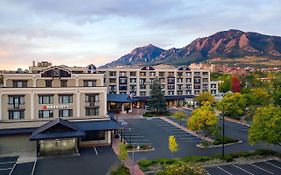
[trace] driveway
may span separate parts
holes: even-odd
[[[42,159],[38,159],[37,165],[35,169],[35,175],[106,175],[112,166],[119,166],[120,162],[111,147],[97,147],[98,156],[93,148],[85,148],[80,151],[81,156],[61,157],[57,157]]]

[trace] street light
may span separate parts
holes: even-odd
[[[225,151],[224,144],[225,130],[225,121],[224,114],[222,114],[223,126],[223,132],[222,145],[222,157],[224,158]]]

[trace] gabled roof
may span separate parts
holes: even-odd
[[[69,121],[61,119],[62,118],[57,118],[43,125],[37,129],[33,131],[31,136],[30,140],[36,140],[49,139],[64,138],[68,138],[81,137],[85,135],[84,131],[82,131]],[[47,132],[48,130],[56,125],[60,125],[66,128],[70,129],[70,131],[53,131]]]

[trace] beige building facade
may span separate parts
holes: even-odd
[[[84,68],[70,68],[66,66],[52,66],[49,64],[41,64],[38,66],[33,65],[30,69],[28,73],[13,73],[3,74],[3,87],[0,88],[0,152],[15,150],[28,150],[36,148],[38,155],[48,152],[75,151],[77,152],[80,146],[96,145],[97,144],[106,145],[111,144],[111,139],[112,131],[120,127],[117,122],[112,120],[107,114],[107,89],[104,83],[104,75],[96,73],[94,64]],[[9,145],[18,145],[12,148],[7,149]],[[14,144],[18,142],[22,144]]]

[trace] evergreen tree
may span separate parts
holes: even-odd
[[[149,112],[157,113],[159,114],[167,112],[167,108],[166,103],[163,92],[162,91],[161,84],[159,80],[160,79],[155,79],[150,86],[150,96],[148,102],[148,108]]]

